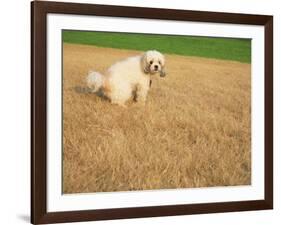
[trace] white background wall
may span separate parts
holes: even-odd
[[[30,201],[30,123],[30,11],[30,0],[6,0],[1,2],[0,11],[0,78],[0,101],[1,105],[0,112],[0,182],[0,224],[25,224],[29,223]],[[233,12],[263,14],[269,14],[274,15],[274,88],[274,111],[275,137],[274,144],[275,150],[274,154],[275,202],[273,211],[240,212],[219,214],[184,216],[138,219],[96,222],[91,222],[87,224],[120,225],[166,224],[213,225],[255,225],[260,224],[273,225],[280,224],[281,214],[280,184],[281,178],[281,141],[280,136],[281,132],[281,103],[280,99],[281,95],[281,60],[280,45],[281,35],[280,31],[281,27],[280,1],[274,0],[198,0],[194,1],[180,0],[86,0],[72,0],[78,2],[153,7],[183,9]]]

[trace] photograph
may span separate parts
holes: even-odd
[[[251,39],[161,34],[155,34],[70,30],[61,30],[62,50],[62,183],[62,194],[110,192],[145,191],[193,188],[203,188],[251,185]]]
[[[40,224],[188,215],[273,209],[273,14],[254,14],[246,10],[242,14],[229,11],[203,11],[199,10],[145,7],[40,1],[33,1],[31,5],[31,142],[31,223]]]

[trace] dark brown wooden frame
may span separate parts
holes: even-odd
[[[37,1],[31,3],[31,223],[36,224],[67,222],[99,220],[119,219],[126,218],[149,217],[194,214],[252,210],[273,209],[273,17],[264,15],[256,15],[225,13],[193,11],[149,8],[144,8],[113,6],[85,4],[50,2]],[[47,115],[46,94],[46,59],[46,18],[48,13],[108,16],[135,18],[188,21],[213,22],[235,24],[240,24],[261,25],[265,27],[265,107],[265,184],[265,200],[260,200],[199,204],[176,205],[111,209],[107,209],[76,211],[57,212],[47,213],[46,208],[47,193],[46,190],[46,167],[47,163],[46,152]]]

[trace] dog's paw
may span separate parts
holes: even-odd
[[[115,101],[111,101],[111,104],[117,105],[123,107],[123,108],[127,108],[127,105],[123,102]]]

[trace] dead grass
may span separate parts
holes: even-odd
[[[87,93],[84,81],[88,70],[93,69],[102,72],[114,62],[132,55],[139,54],[139,52],[80,45],[64,44],[63,105],[64,118],[63,123],[64,128],[63,139],[63,193],[102,192],[153,189],[161,189],[239,185],[247,185],[251,183],[250,120],[250,113],[251,65],[243,63],[173,55],[166,55],[168,76],[164,78],[154,77],[146,107],[140,107],[132,104],[126,109],[111,104],[107,101],[93,94]]]

